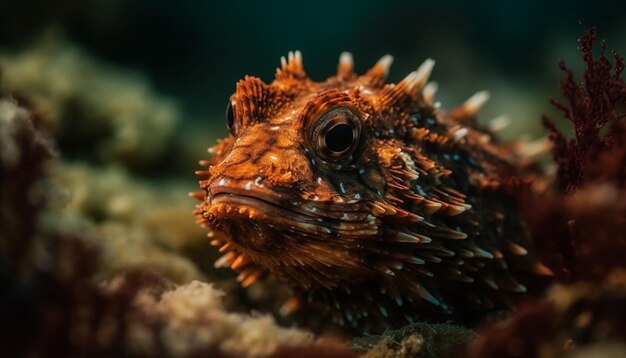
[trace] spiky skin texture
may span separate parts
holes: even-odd
[[[282,63],[271,85],[251,76],[239,81],[230,102],[233,108],[231,134],[211,148],[212,158],[201,162],[201,191],[192,194],[201,200],[195,212],[199,223],[224,235],[213,241],[225,254],[215,266],[235,268],[244,287],[268,272],[291,287],[295,296],[288,308],[306,305],[326,310],[338,323],[356,326],[373,321],[390,323],[502,307],[514,296],[527,291],[520,278],[546,272],[530,251],[527,231],[517,209],[500,184],[521,173],[515,154],[493,141],[491,134],[475,125],[474,116],[486,96],[479,94],[449,113],[440,112],[432,102],[432,87],[425,86],[434,62],[429,60],[398,84],[384,84],[391,58],[386,56],[361,77],[353,74],[351,56],[343,54],[336,75],[323,82],[313,82],[305,73],[298,52]],[[337,159],[324,156],[320,150],[318,124],[330,116],[351,120],[356,129],[351,153]]]

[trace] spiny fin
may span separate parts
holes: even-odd
[[[552,146],[551,142],[548,137],[543,137],[532,141],[524,140],[519,141],[513,145],[513,150],[524,160],[529,162],[533,162],[544,155],[550,152]]]
[[[463,104],[449,112],[449,116],[456,120],[460,122],[464,122],[475,118],[477,113],[489,99],[490,95],[489,91],[478,91],[463,103]]]
[[[383,89],[378,97],[380,107],[390,107],[395,105],[399,105],[403,102],[408,100],[412,101],[416,101],[417,95],[427,83],[435,63],[435,61],[429,58],[424,61],[418,68],[417,70],[410,73],[402,80],[396,84],[392,84],[388,85]]]
[[[393,58],[390,54],[386,54],[378,60],[376,64],[372,67],[360,78],[359,82],[366,86],[375,87],[382,87],[385,83],[388,74],[392,63],[393,63]]]
[[[545,265],[543,263],[539,262],[540,263],[537,263],[533,266],[532,271],[533,272],[540,275],[547,276],[554,276],[554,272],[549,268]]]
[[[438,87],[438,86],[437,82],[429,82],[424,87],[422,92],[424,101],[430,105],[433,105],[434,101],[434,97],[437,91]]]
[[[428,58],[419,66],[417,70],[410,73],[398,84],[405,83],[407,91],[414,93],[422,89],[426,84],[432,72],[435,62],[433,59]]]
[[[342,52],[340,56],[338,65],[337,70],[337,77],[341,79],[347,79],[351,78],[354,74],[354,63],[352,54],[349,52]]]
[[[287,316],[299,310],[302,304],[301,300],[299,297],[293,296],[283,303],[284,304],[280,307],[279,312],[282,316]]]
[[[488,122],[488,128],[493,132],[500,132],[505,129],[510,125],[512,120],[511,119],[508,115],[501,115],[495,118],[494,118]]]
[[[307,78],[306,74],[303,67],[302,55],[300,51],[296,50],[295,52],[289,51],[287,59],[281,56],[281,67],[277,69],[275,77],[276,81],[303,80]]]
[[[276,87],[266,84],[260,79],[256,77],[246,76],[244,79],[239,81],[236,86],[236,91],[232,100],[236,115],[241,125],[246,126],[250,124],[264,119],[271,116],[280,106],[283,102],[284,96],[281,90]]]

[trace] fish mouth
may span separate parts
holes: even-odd
[[[272,219],[283,218],[287,216],[292,216],[305,217],[305,215],[299,214],[292,210],[288,209],[277,203],[260,197],[256,195],[225,191],[221,191],[213,195],[210,200],[211,208],[222,208],[222,212],[238,214],[242,216],[246,216],[250,219]]]
[[[304,203],[296,201],[292,203],[277,199],[278,194],[258,193],[256,191],[233,188],[220,187],[212,192],[208,212],[215,215],[219,221],[235,221],[244,225],[251,222],[260,224],[275,231],[279,230],[292,233],[298,236],[318,235],[324,237],[343,235],[353,236],[374,235],[378,233],[378,223],[368,212],[354,211],[355,208],[343,208],[344,210],[323,203],[318,206],[311,202]]]

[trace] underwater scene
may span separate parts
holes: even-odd
[[[364,357],[369,358],[626,357],[626,3],[617,1],[460,1],[448,0],[219,2],[144,0],[61,0],[52,2],[0,0],[0,357]]]

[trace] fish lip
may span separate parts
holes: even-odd
[[[290,220],[301,220],[312,221],[316,220],[316,216],[309,215],[299,210],[289,207],[283,206],[280,202],[260,196],[266,194],[245,190],[239,190],[235,188],[224,188],[215,191],[211,197],[210,202],[211,206],[224,203],[231,204],[238,206],[244,206],[259,210],[261,215],[260,218],[278,218]]]
[[[271,230],[279,230],[280,228],[288,230],[299,230],[300,234],[294,232],[294,235],[299,235],[303,237],[314,235],[321,237],[334,237],[340,233],[348,237],[369,236],[378,234],[378,226],[366,218],[370,213],[361,213],[356,217],[349,219],[342,217],[345,213],[340,214],[341,217],[329,217],[319,214],[319,210],[311,211],[300,206],[282,205],[269,199],[259,197],[262,193],[234,188],[222,188],[214,193],[209,202],[211,207],[221,205],[230,205],[241,208],[246,207],[254,210],[256,214],[254,218],[244,211],[234,210],[226,214],[229,218],[243,217],[268,225]]]
[[[212,206],[224,202],[233,201],[233,204],[259,209],[261,214],[267,217],[275,217],[275,215],[288,215],[284,219],[292,221],[300,219],[312,223],[319,224],[320,220],[328,221],[332,222],[337,221],[343,221],[360,222],[366,220],[365,217],[370,213],[369,210],[365,211],[361,205],[351,205],[345,206],[330,202],[320,202],[320,206],[300,198],[296,199],[292,202],[282,197],[280,193],[254,188],[249,189],[235,186],[219,185],[213,184],[209,187],[208,194],[208,204]],[[349,219],[342,217],[347,214],[356,216]],[[267,212],[262,212],[267,209]]]
[[[258,208],[263,210],[268,209],[278,209],[284,211],[291,211],[287,209],[280,205],[271,201],[264,199],[254,195],[245,195],[229,191],[220,191],[220,192],[213,194],[210,201],[210,204],[213,205],[224,203],[230,203],[238,205],[243,205],[254,208]]]
[[[277,206],[284,207],[277,199],[272,197],[276,194],[265,192],[253,190],[247,190],[239,188],[233,187],[218,186],[211,188],[210,193],[210,203],[213,204],[215,198],[225,197],[223,196],[240,197],[249,198],[272,205]]]

